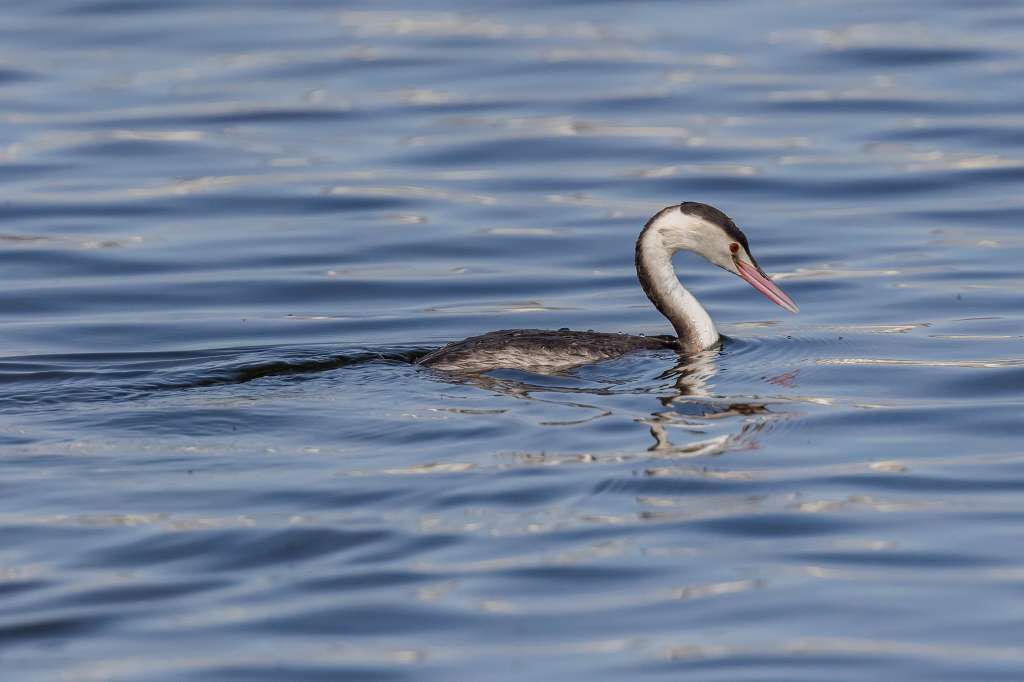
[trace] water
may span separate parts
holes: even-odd
[[[56,1],[7,5],[0,32],[0,652],[4,674],[20,680],[545,679],[642,680],[1022,680],[1024,545],[1022,286],[1024,9],[1016,2],[624,2],[389,3]],[[686,199],[716,204],[745,228],[756,256],[803,309],[792,317],[725,272],[681,255],[677,269],[730,338],[722,349],[683,359],[671,352],[641,353],[555,377],[508,371],[462,380],[416,368],[408,360],[447,341],[499,328],[530,327],[661,333],[669,330],[634,282],[631,243],[651,212]]]

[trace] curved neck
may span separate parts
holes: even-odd
[[[674,328],[681,348],[686,351],[702,350],[717,344],[719,335],[709,315],[694,296],[681,284],[676,276],[671,260],[676,250],[666,246],[663,236],[651,221],[644,229],[637,240],[635,258],[637,274],[644,291],[655,307],[667,318]]]

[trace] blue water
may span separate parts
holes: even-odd
[[[1024,6],[1002,1],[458,2],[162,2],[56,0],[5,5],[0,31],[0,670],[11,680],[958,680],[1024,680],[1024,420],[1024,282],[1020,270],[1024,216]],[[453,339],[511,326],[668,333],[634,279],[632,243],[649,214],[684,199],[718,205],[745,229],[756,257],[803,309],[792,317],[728,274],[682,254],[676,268],[729,337],[721,349],[690,357],[647,351],[552,377],[513,371],[458,378],[412,366],[410,358]]]

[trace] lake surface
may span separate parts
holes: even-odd
[[[1015,2],[626,2],[370,3],[57,0],[7,5],[0,28],[0,667],[16,680],[991,680],[1024,680],[1024,274],[1024,7]],[[663,334],[671,329],[642,295],[632,265],[633,239],[653,211],[686,200],[716,204],[745,228],[756,257],[803,309],[793,317],[730,275],[681,253],[676,268],[728,336],[722,348],[690,357],[654,350],[552,376],[510,371],[456,378],[409,363],[442,343],[498,328],[567,328]]]

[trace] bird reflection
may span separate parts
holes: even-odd
[[[757,445],[755,437],[775,416],[763,402],[724,402],[709,391],[710,380],[718,373],[717,351],[706,351],[683,359],[663,376],[675,378],[675,393],[658,398],[663,408],[638,421],[648,425],[654,444],[648,448],[648,452],[676,458],[718,455],[728,451],[754,449]],[[690,433],[705,434],[708,421],[725,419],[731,417],[743,418],[739,432],[676,445],[669,438],[669,427],[680,427]]]
[[[675,365],[650,380],[637,382],[635,377],[625,377],[620,374],[595,379],[583,376],[577,370],[541,375],[515,371],[498,374],[465,373],[441,375],[446,382],[470,385],[512,398],[587,410],[588,414],[578,419],[544,421],[542,425],[555,426],[578,425],[622,412],[605,404],[603,398],[651,393],[659,408],[635,420],[647,426],[654,442],[647,448],[648,456],[671,458],[714,456],[731,451],[756,449],[759,445],[759,436],[774,423],[791,415],[768,408],[770,403],[780,401],[735,400],[713,393],[713,379],[719,373],[719,349],[712,349],[679,357]],[[734,419],[737,427],[734,432],[721,434],[721,425]],[[796,373],[790,372],[779,377],[778,385],[789,386]],[[529,457],[533,464],[537,459],[566,458],[532,452]],[[680,438],[678,432],[685,432],[690,438]],[[588,461],[599,459],[588,454]],[[708,435],[717,430],[719,435]],[[720,422],[713,428],[711,422]]]

